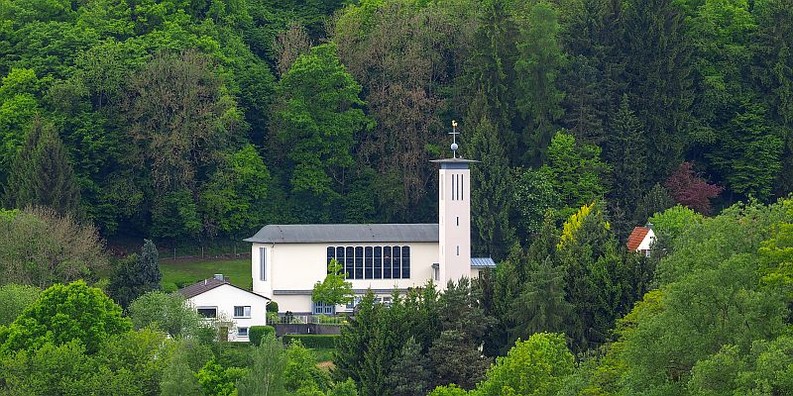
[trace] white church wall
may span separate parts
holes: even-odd
[[[404,289],[423,286],[433,275],[432,264],[437,262],[438,250],[438,243],[399,243],[365,244],[343,243],[301,244],[260,244],[254,243],[252,247],[252,258],[253,292],[272,298],[279,305],[279,312],[307,313],[312,311],[313,306],[310,295],[315,283],[324,279],[326,275],[327,250],[328,246],[359,246],[364,247],[387,246],[410,246],[410,277],[406,279],[348,279],[354,290],[383,290]],[[261,248],[265,249],[266,262],[265,266],[266,276],[264,281],[260,276],[261,261]],[[345,307],[339,306],[336,311],[344,311]],[[288,294],[283,294],[285,290]]]

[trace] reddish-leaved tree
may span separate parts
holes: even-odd
[[[710,213],[710,200],[718,195],[724,188],[714,184],[710,184],[703,178],[694,172],[692,162],[684,162],[665,180],[664,185],[677,203],[681,204],[701,213],[706,214]]]

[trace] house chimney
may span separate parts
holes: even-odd
[[[220,274],[216,273],[215,275],[214,273],[214,279],[222,281],[226,280],[225,279],[223,275],[224,274]]]

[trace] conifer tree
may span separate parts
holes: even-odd
[[[509,223],[510,204],[512,195],[510,179],[510,172],[504,150],[497,136],[498,132],[487,116],[483,116],[473,129],[473,134],[470,141],[469,156],[482,162],[472,167],[471,172],[472,191],[471,200],[473,235],[472,246],[475,254],[482,255],[489,255],[498,261],[506,257],[507,250],[514,240],[514,232]]]
[[[108,289],[109,293],[119,305],[125,308],[134,300],[147,292],[160,289],[160,282],[162,278],[162,274],[159,267],[158,254],[157,248],[151,240],[145,239],[140,255],[133,254],[122,261],[116,269],[111,279]]]
[[[6,205],[19,208],[30,205],[38,205],[52,208],[61,215],[77,213],[80,201],[80,191],[67,152],[53,125],[37,118],[33,123],[25,145],[15,160],[6,190]]]
[[[404,396],[423,395],[428,392],[431,381],[430,375],[432,366],[430,366],[428,357],[423,353],[421,345],[417,343],[414,337],[410,337],[405,343],[400,352],[394,360],[392,369],[387,378],[387,384],[392,396]]]

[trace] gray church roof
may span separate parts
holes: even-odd
[[[325,224],[297,225],[268,225],[263,227],[253,236],[243,241],[257,243],[347,243],[418,242],[437,243],[439,239],[439,231],[438,224]]]

